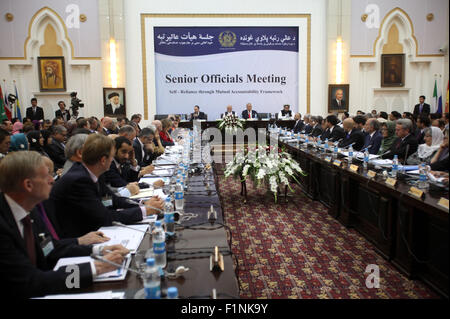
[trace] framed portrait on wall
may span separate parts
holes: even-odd
[[[38,65],[39,81],[40,91],[66,91],[66,85],[65,68],[64,57],[60,56],[61,57],[37,57]]]
[[[125,92],[125,88],[103,88],[104,106],[104,116],[115,117],[122,115],[126,116],[126,107]]]
[[[404,87],[405,83],[405,54],[383,54],[381,57],[382,61],[381,62],[381,87]]]
[[[329,96],[328,112],[330,113],[339,112],[343,112],[348,111],[349,99],[349,84],[329,84],[328,96]]]

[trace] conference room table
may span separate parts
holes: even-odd
[[[207,174],[202,172],[189,177],[188,189],[184,194],[184,214],[196,214],[197,216],[181,223],[181,225],[176,227],[176,238],[166,241],[167,261],[166,271],[173,272],[180,264],[190,269],[177,279],[164,278],[161,283],[162,294],[164,295],[167,288],[173,286],[178,288],[179,298],[209,298],[212,294],[212,290],[216,288],[217,298],[239,298],[239,289],[237,279],[235,275],[231,251],[227,238],[226,230],[220,224],[224,223],[222,207],[217,189],[217,174],[212,170]],[[143,297],[143,282],[138,274],[128,271],[124,281],[95,283],[91,287],[79,292],[83,293],[109,291],[118,292],[125,292],[124,299],[139,299]],[[210,271],[210,257],[214,252],[215,245],[219,247],[219,251],[223,254],[224,266],[224,271]],[[146,234],[138,250],[148,250],[152,245],[151,236]],[[207,215],[212,205],[217,214],[217,218],[214,224],[209,223]],[[134,255],[129,267],[135,268]],[[195,227],[196,223],[203,225]],[[192,229],[187,228],[190,225]],[[199,227],[203,229],[194,229]]]
[[[365,171],[361,161],[354,160],[350,164],[345,156],[339,154],[336,162],[331,153],[325,155],[323,151],[310,146],[306,148],[300,143],[279,141],[279,146],[285,148],[299,163],[307,175],[300,178],[301,186],[306,195],[314,200],[318,200],[328,207],[329,214],[347,227],[355,229],[373,244],[378,252],[409,278],[422,280],[444,297],[448,298],[449,270],[449,214],[448,203],[449,195],[448,188],[431,185],[428,190],[422,190],[424,194],[414,193],[413,187],[417,188],[416,179],[406,174],[399,173],[394,186],[388,184],[393,180],[386,177],[386,169],[369,164]],[[446,202],[447,206],[438,204]]]
[[[272,119],[252,119],[250,120],[244,120],[244,125],[243,129],[252,128],[256,129],[260,128],[267,129],[269,125],[275,124],[280,127],[291,129],[294,127],[296,120]],[[211,121],[211,120],[200,120],[196,121],[200,124],[202,132],[208,128],[213,127],[217,127],[219,119]],[[182,120],[179,124],[179,128],[187,128],[192,129],[194,121]]]

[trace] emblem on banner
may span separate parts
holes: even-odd
[[[234,32],[230,31],[223,31],[225,32],[221,32],[219,36],[219,41],[222,47],[232,47],[235,45],[236,41],[236,35]]]

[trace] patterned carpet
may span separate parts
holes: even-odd
[[[232,250],[239,262],[239,278],[242,289],[240,298],[313,298],[352,299],[381,298],[385,299],[440,298],[422,282],[409,280],[378,254],[370,243],[354,230],[347,229],[336,220],[328,215],[326,207],[319,203],[308,199],[297,186],[288,203],[275,203],[272,195],[266,192],[265,188],[254,189],[251,182],[247,181],[248,201],[245,205],[240,194],[240,183],[231,178],[226,179],[220,174],[219,184],[225,219],[232,232]],[[379,266],[380,274],[380,288],[367,289],[365,269],[368,264],[375,264]]]

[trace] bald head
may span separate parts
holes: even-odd
[[[354,120],[352,118],[348,118],[343,121],[343,127],[346,132],[349,132],[354,128],[355,124]]]
[[[232,112],[232,106],[230,105],[227,106],[227,111],[228,113]]]
[[[161,121],[157,120],[155,120],[151,123],[157,128],[158,131],[162,131],[162,125]]]

